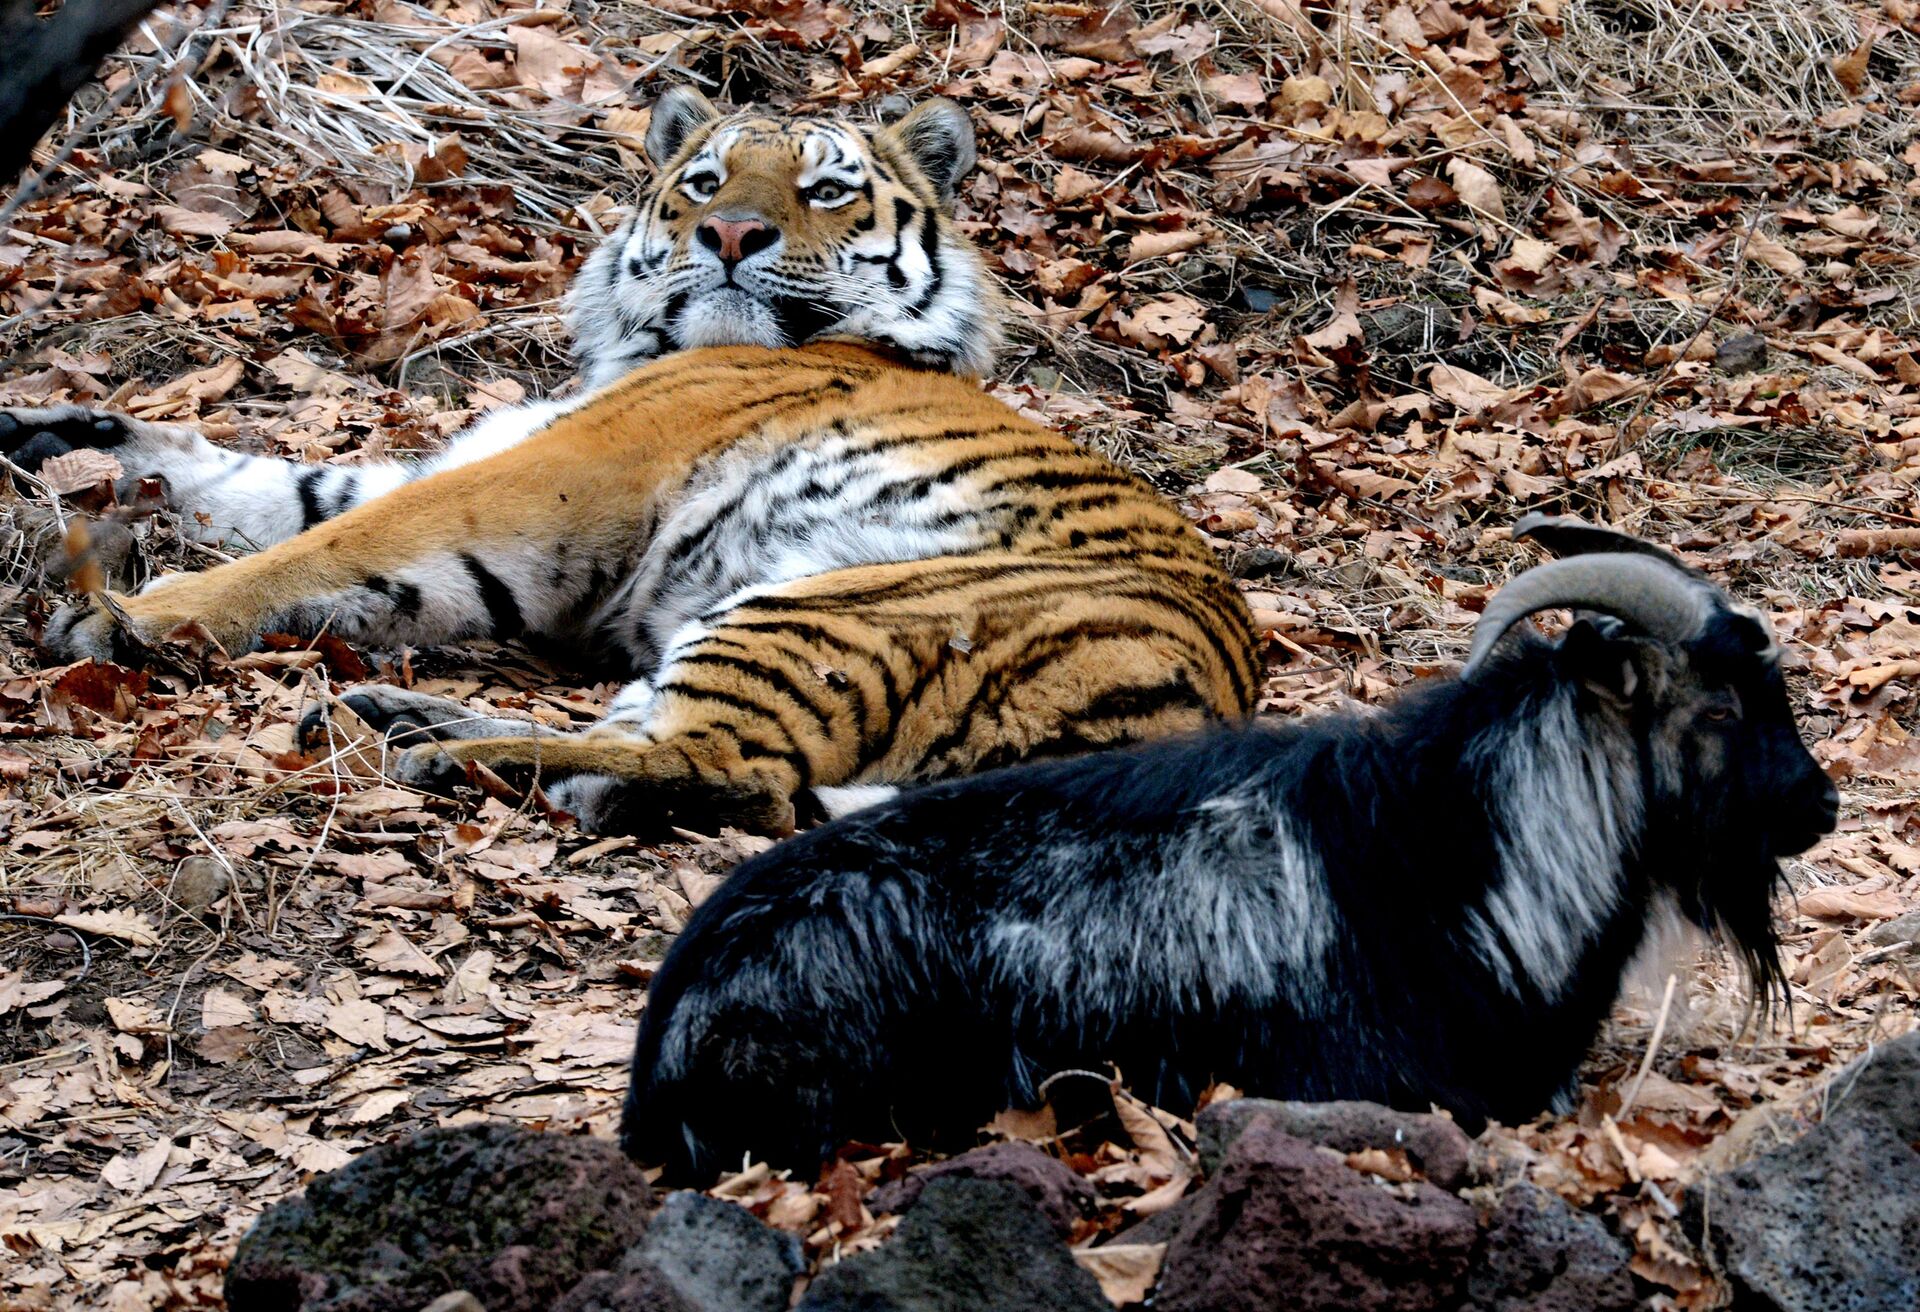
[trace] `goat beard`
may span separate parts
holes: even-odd
[[[1773,906],[1773,897],[1787,886],[1778,861],[1770,855],[1751,853],[1738,860],[1703,860],[1697,885],[1680,893],[1680,909],[1688,919],[1710,933],[1741,962],[1751,990],[1751,1004],[1764,1024],[1789,1002],[1788,984],[1782,963]]]

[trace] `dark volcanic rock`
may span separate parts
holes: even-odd
[[[1226,1154],[1217,1175],[1191,1200],[1184,1225],[1170,1244],[1155,1295],[1155,1307],[1166,1312],[1269,1312],[1277,1305],[1376,1312],[1425,1312],[1457,1301],[1477,1235],[1473,1210],[1454,1196],[1427,1183],[1390,1187],[1348,1167],[1326,1152],[1280,1131],[1271,1121],[1256,1117]]]
[[[1210,1176],[1217,1169],[1230,1147],[1256,1118],[1267,1118],[1286,1135],[1345,1152],[1358,1152],[1369,1148],[1404,1151],[1413,1165],[1432,1183],[1448,1191],[1459,1188],[1466,1179],[1471,1142],[1452,1120],[1438,1115],[1401,1112],[1369,1102],[1339,1101],[1321,1103],[1289,1102],[1247,1098],[1212,1104],[1201,1113],[1197,1123],[1201,1169]]]
[[[553,1312],[787,1312],[795,1279],[806,1265],[797,1239],[764,1226],[742,1207],[692,1192],[670,1194],[638,1243],[630,1248],[613,1271],[591,1273],[554,1307]]]
[[[1864,1118],[1881,1120],[1908,1142],[1920,1142],[1920,1030],[1878,1046],[1869,1055],[1854,1062],[1833,1078],[1827,1090],[1826,1123]]]
[[[999,1180],[1011,1184],[1026,1194],[1063,1238],[1071,1235],[1074,1221],[1088,1213],[1097,1201],[1095,1192],[1085,1179],[1061,1162],[1029,1144],[1009,1142],[984,1146],[916,1171],[880,1187],[868,1199],[868,1207],[876,1214],[905,1212],[918,1200],[926,1185],[937,1179],[956,1178]]]
[[[1797,1142],[1702,1182],[1688,1194],[1688,1218],[1695,1233],[1707,1235],[1742,1308],[1783,1312],[1876,1312],[1880,1309],[1920,1307],[1920,1065],[1920,1035],[1910,1035],[1880,1048],[1833,1078],[1827,1119]]]
[[[894,1235],[878,1248],[832,1266],[813,1282],[799,1307],[805,1312],[1069,1312],[1112,1312],[1092,1275],[1080,1267],[1037,1209],[1016,1187],[1000,1181],[948,1177],[928,1183]]]
[[[1628,1312],[1637,1306],[1629,1266],[1632,1251],[1596,1218],[1576,1211],[1555,1195],[1525,1182],[1508,1189],[1496,1208],[1466,1284],[1470,1312]]]
[[[230,1312],[415,1312],[451,1289],[468,1289],[489,1312],[545,1312],[585,1271],[608,1265],[641,1235],[653,1196],[644,1177],[610,1141],[533,1133],[502,1122],[434,1129],[369,1151],[339,1170],[315,1178],[302,1195],[267,1210],[241,1241],[226,1277],[225,1296]]]
[[[704,1308],[688,1302],[662,1271],[649,1263],[641,1261],[624,1265],[620,1271],[596,1271],[589,1274],[553,1306],[552,1312],[709,1312]]]

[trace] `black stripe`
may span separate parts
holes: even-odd
[[[491,622],[491,636],[506,638],[520,636],[525,630],[524,621],[514,593],[501,579],[490,571],[471,553],[462,553],[460,559],[473,581]]]
[[[827,649],[834,653],[861,659],[879,682],[886,698],[885,719],[879,728],[888,732],[897,721],[901,707],[901,694],[890,664],[880,655],[868,648],[839,638],[819,625],[797,620],[728,621],[726,631],[741,631],[787,638],[801,645]],[[848,691],[858,697],[863,737],[868,709],[864,692],[849,673]],[[796,659],[806,659],[816,653],[803,651],[794,653]]]
[[[302,512],[303,529],[311,528],[325,518],[318,500],[317,486],[326,471],[317,467],[300,471],[296,476],[295,485]]]
[[[920,296],[908,308],[908,313],[918,318],[930,307],[944,285],[944,277],[939,247],[939,230],[935,214],[931,209],[922,214],[922,247],[930,272],[929,283]]]
[[[1114,639],[1131,640],[1162,634],[1161,628],[1118,620],[1079,626],[1038,636],[1025,647],[1023,660],[1017,665],[1004,663],[981,678],[964,706],[956,708],[949,729],[930,742],[922,753],[917,768],[924,769],[931,760],[960,745],[970,735],[982,706],[1001,704],[1010,688],[1030,683],[1042,670],[1069,654],[1077,654],[1089,643]]]
[[[1188,705],[1207,711],[1206,699],[1198,695],[1184,671],[1176,671],[1172,678],[1160,684],[1111,688],[1083,706],[1070,719],[1081,722],[1148,718],[1179,705]]]
[[[793,679],[783,671],[769,667],[760,661],[719,652],[701,650],[681,657],[674,662],[676,672],[691,667],[707,667],[732,670],[766,684],[774,691],[785,695],[816,722],[825,736],[832,737],[833,725],[831,710],[822,708],[805,695]]]
[[[396,583],[381,575],[370,575],[363,581],[362,586],[388,602],[391,614],[394,618],[413,619],[418,617],[422,593],[416,585],[404,582]]]

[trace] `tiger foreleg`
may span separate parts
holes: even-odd
[[[235,550],[254,550],[288,539],[316,523],[391,490],[407,478],[407,467],[391,461],[349,466],[307,464],[225,450],[186,426],[148,422],[111,412],[69,405],[49,408],[0,410],[0,453],[27,474],[37,474],[49,460],[79,450],[94,450],[113,457],[123,470],[115,483],[122,502],[131,500],[142,481],[158,480],[167,505],[182,515],[182,531],[197,540]]]
[[[361,684],[342,692],[336,700],[355,718],[397,748],[435,741],[541,735],[553,737],[560,732],[532,721],[478,713],[455,699],[433,696],[385,684]],[[298,731],[301,744],[311,750],[326,744],[332,716],[325,702],[313,706],[303,717]]]
[[[206,571],[159,578],[142,593],[63,611],[48,628],[45,645],[57,656],[111,658],[124,648],[154,643],[182,625],[197,625],[229,652],[248,650],[265,631],[308,637],[324,631],[371,646],[430,645],[471,637],[506,638],[559,631],[632,547],[617,527],[641,518],[648,489],[644,483],[608,490],[605,472],[578,461],[543,460],[536,443],[406,483],[385,496],[273,547]],[[122,626],[131,643],[115,641]]]

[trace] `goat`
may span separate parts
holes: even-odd
[[[1568,1092],[1652,918],[1668,906],[1738,952],[1764,1001],[1782,986],[1771,904],[1781,857],[1804,851],[1834,826],[1838,794],[1800,742],[1767,624],[1658,547],[1574,521],[1529,515],[1514,528],[1566,556],[1519,575],[1487,604],[1461,677],[1432,680],[1376,715],[1338,714],[1277,727],[1263,724],[935,784],[868,806],[785,842],[739,867],[691,918],[656,976],[640,1028],[621,1134],[626,1151],[681,1178],[705,1177],[744,1154],[807,1170],[843,1141],[965,1133],[1003,1106],[1032,1104],[1049,1072],[1110,1064],[1150,1103],[1184,1109],[1215,1079],[1267,1096],[1445,1107],[1466,1125],[1528,1119]],[[1561,640],[1501,641],[1525,616],[1560,606],[1578,609]]]

